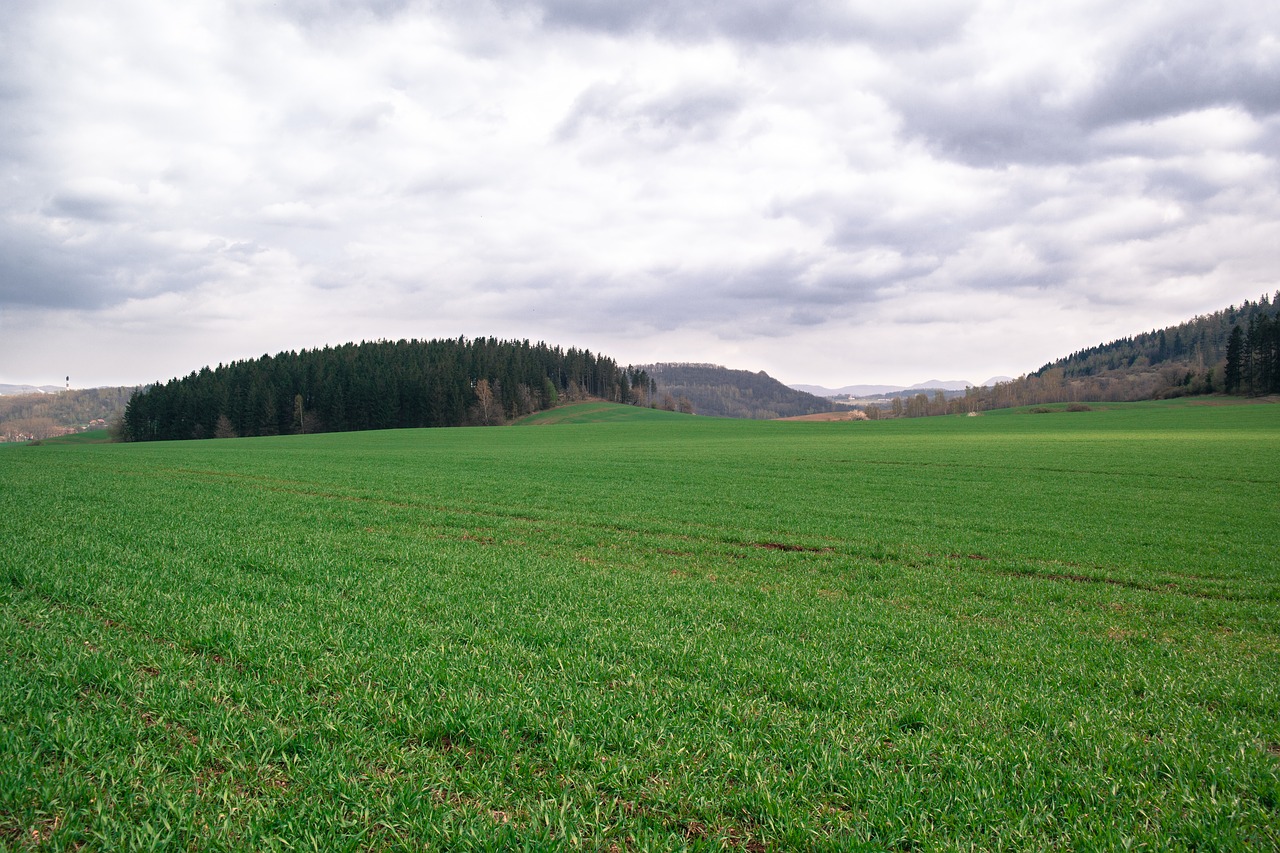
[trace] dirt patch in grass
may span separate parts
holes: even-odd
[[[787,552],[826,553],[831,553],[833,549],[826,547],[818,547],[808,546],[786,543],[768,541],[762,542],[752,543],[753,547],[770,550],[775,550]]]
[[[781,421],[820,422],[868,421],[870,417],[860,410],[851,410],[849,411],[837,411],[781,418],[775,419]]]

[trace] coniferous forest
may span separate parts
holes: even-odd
[[[1193,319],[1178,325],[1129,337],[1085,349],[1048,364],[1031,374],[987,388],[970,390],[956,406],[963,411],[1070,401],[1130,401],[1218,393],[1258,396],[1280,393],[1280,292]]]
[[[1142,370],[1166,372],[1169,382],[1165,388],[1146,389],[1137,396],[1175,396],[1181,387],[1184,393],[1210,393],[1217,391],[1255,395],[1280,392],[1280,291],[1271,299],[1267,296],[1187,321],[1177,326],[1153,331],[1085,349],[1044,366],[1033,376],[1042,378],[1055,375],[1064,380],[1087,380],[1101,377],[1139,374]]]
[[[380,341],[282,353],[201,370],[137,392],[126,407],[122,432],[128,440],[163,440],[404,428],[495,424],[555,405],[562,399],[600,398],[646,406],[652,396],[653,384],[643,370],[619,367],[613,360],[587,350],[563,349],[540,342],[462,339]]]

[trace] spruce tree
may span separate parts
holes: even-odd
[[[1225,389],[1227,393],[1235,393],[1240,389],[1242,373],[1242,359],[1244,344],[1244,335],[1240,325],[1234,325],[1227,344],[1224,380]]]

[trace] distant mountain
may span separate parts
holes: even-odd
[[[964,380],[930,380],[909,386],[869,384],[848,385],[833,389],[818,385],[794,384],[787,387],[821,397],[849,396],[855,398],[888,396],[907,391],[938,390],[951,391],[963,391],[974,384]],[[1001,382],[1011,381],[1012,377],[998,376],[989,379],[979,387],[989,387]]]
[[[13,396],[33,394],[55,394],[64,391],[64,387],[53,385],[36,386],[28,385],[0,384],[0,396]]]
[[[790,388],[821,397],[830,397],[847,395],[853,397],[863,397],[887,394],[905,390],[905,386],[893,385],[848,385],[834,390],[823,386],[802,384],[789,385]]]
[[[914,391],[919,390],[935,390],[939,389],[947,391],[962,391],[969,387],[973,387],[973,383],[966,380],[929,380],[925,382],[912,385],[905,389]]]
[[[754,419],[769,419],[827,412],[835,408],[832,403],[815,395],[786,386],[763,371],[755,372],[731,369],[712,364],[661,363],[641,367],[656,384],[658,397],[683,398],[689,402],[695,414]]]

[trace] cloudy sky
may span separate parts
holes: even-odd
[[[841,384],[1017,375],[1079,348],[1255,298],[1280,286],[1280,21],[1269,4],[1243,0],[1053,2],[765,0],[111,0],[6,0],[0,30],[0,382],[130,384],[180,376],[207,364],[364,339],[498,336],[590,348],[625,362],[702,361],[761,371],[790,383]]]

